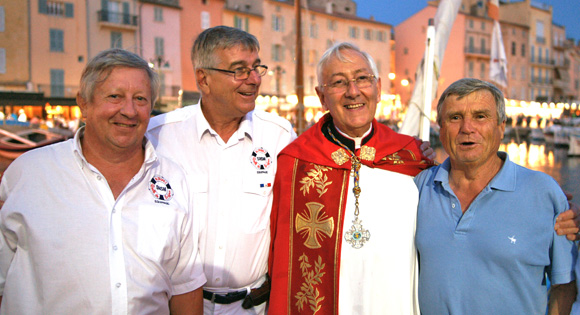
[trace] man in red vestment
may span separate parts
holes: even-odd
[[[374,119],[377,104],[380,100],[381,83],[375,63],[370,56],[352,44],[340,43],[329,49],[318,64],[319,85],[316,89],[322,105],[329,113],[283,150],[278,157],[279,168],[276,174],[271,221],[272,247],[270,257],[270,272],[272,280],[269,314],[336,314],[340,312],[347,314],[419,314],[417,303],[417,260],[414,242],[416,212],[418,192],[411,178],[433,163],[421,154],[420,141],[397,133]]]

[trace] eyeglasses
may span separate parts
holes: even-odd
[[[251,71],[256,71],[260,76],[264,76],[267,72],[268,67],[264,65],[257,65],[252,68],[244,67],[237,68],[233,70],[228,70],[215,68],[211,68],[209,67],[204,69],[211,70],[213,70],[225,73],[229,73],[234,74],[234,78],[237,80],[245,80],[249,78]]]
[[[352,79],[340,78],[336,79],[330,83],[322,85],[322,87],[328,87],[330,91],[336,93],[340,92],[344,92],[349,88],[350,82],[354,82],[356,86],[360,89],[361,88],[365,88],[370,87],[373,83],[375,76],[370,74],[366,74],[360,75]]]

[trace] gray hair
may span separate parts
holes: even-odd
[[[87,102],[91,101],[97,84],[105,81],[115,67],[126,67],[145,70],[150,80],[151,92],[151,105],[152,109],[157,98],[160,85],[159,75],[152,70],[148,63],[139,56],[129,51],[117,48],[114,48],[102,51],[89,61],[82,74],[80,81],[80,87],[79,92],[81,97]]]
[[[240,45],[252,51],[260,51],[259,43],[255,36],[239,29],[226,26],[217,26],[215,27],[206,29],[198,36],[193,45],[191,53],[191,58],[194,69],[197,69],[207,67],[214,67],[216,63],[215,51],[230,48]]]
[[[338,42],[340,43],[335,43],[332,47],[328,48],[323,55],[318,63],[317,68],[317,74],[319,86],[323,84],[322,79],[322,71],[323,69],[332,57],[335,57],[342,62],[352,62],[341,51],[347,50],[351,50],[360,53],[366,59],[370,66],[374,76],[378,79],[379,75],[378,70],[376,64],[371,56],[367,53],[363,51],[356,45],[348,42]]]
[[[476,91],[486,90],[491,93],[495,101],[496,109],[498,120],[498,125],[506,121],[507,119],[505,108],[505,102],[503,94],[497,87],[490,83],[478,79],[470,78],[463,78],[451,84],[442,94],[439,99],[437,106],[437,122],[441,127],[441,111],[445,100],[452,95],[456,95],[458,100]]]

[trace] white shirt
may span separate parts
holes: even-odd
[[[218,293],[223,293],[258,287],[263,281],[266,273],[270,241],[269,220],[272,202],[272,187],[277,166],[277,154],[296,137],[289,122],[273,114],[257,111],[250,112],[243,119],[238,129],[226,144],[209,125],[198,104],[155,117],[150,122],[148,136],[158,151],[174,160],[184,168],[193,185],[194,195],[194,211],[205,217],[206,227],[202,229],[200,247],[205,273],[208,280],[204,289]],[[212,305],[204,299],[206,312],[243,313],[241,301],[227,305]],[[264,303],[258,313],[264,309]]]
[[[415,236],[418,192],[411,176],[379,169],[375,169],[362,165],[360,175],[359,219],[363,229],[368,230],[370,237],[361,248],[356,249],[344,240],[344,234],[353,227],[355,199],[351,189],[354,185],[352,176],[350,179],[343,228],[339,288],[339,314],[386,314],[419,315],[417,298],[418,272],[417,256],[414,240]]]
[[[30,151],[14,161],[4,174],[0,187],[0,199],[6,201],[0,212],[0,292],[3,296],[1,314],[169,314],[168,302],[172,296],[187,293],[200,287],[205,281],[197,246],[199,227],[194,220],[191,209],[190,193],[183,172],[176,164],[157,156],[151,144],[146,142],[144,164],[115,201],[104,176],[84,159],[79,141],[82,128],[72,140]]]

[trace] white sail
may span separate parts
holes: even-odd
[[[426,78],[431,84],[432,90],[431,101],[427,105],[424,99],[424,87],[422,83],[424,82],[423,73],[423,66],[425,62],[425,57],[421,62],[416,72],[415,83],[413,91],[407,112],[401,128],[399,132],[403,134],[418,136],[421,119],[429,119],[428,115],[425,115],[425,109],[428,105],[430,111],[431,103],[436,96],[440,68],[442,63],[445,51],[452,27],[455,21],[459,8],[461,4],[461,0],[442,0],[439,4],[434,20],[435,30],[433,68],[433,76]]]
[[[499,4],[498,0],[488,0],[488,15],[494,20],[494,24],[492,36],[490,66],[490,81],[491,81],[505,88],[508,86],[507,77],[507,60],[504,47],[499,20]]]

